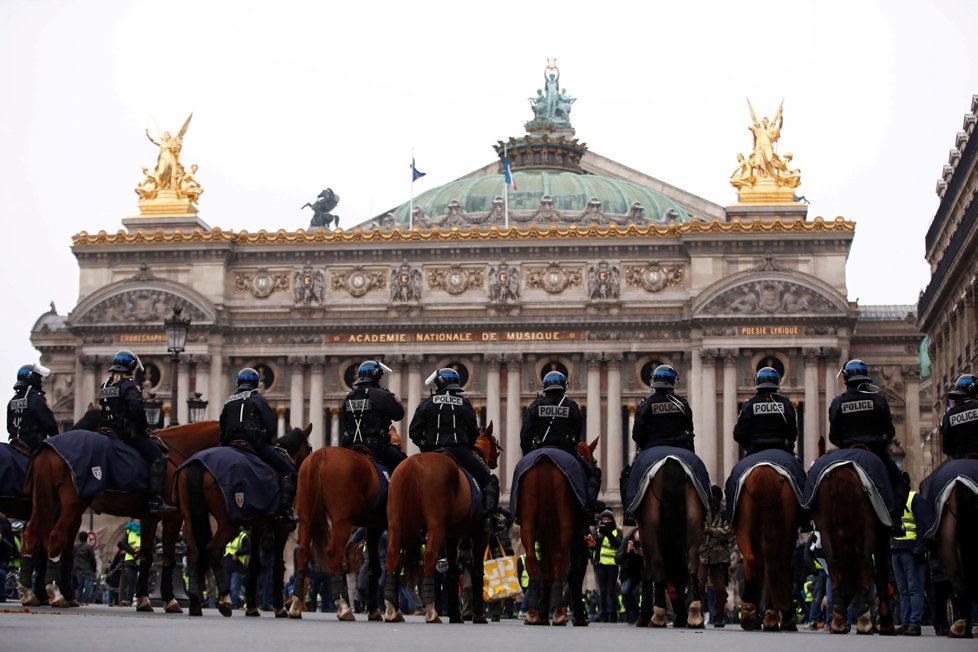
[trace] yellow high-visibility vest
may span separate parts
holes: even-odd
[[[916,491],[910,491],[902,517],[902,524],[905,534],[899,537],[895,537],[894,540],[901,541],[911,541],[917,539],[917,528],[915,518],[911,506],[913,500],[917,493]]]
[[[616,565],[615,556],[617,552],[616,548],[612,547],[609,543],[608,537],[602,537],[598,565]],[[619,532],[617,528],[612,531],[612,536],[617,536]]]
[[[228,543],[225,549],[225,555],[236,555],[243,565],[247,566],[248,560],[248,555],[241,555],[239,552],[243,545],[246,535],[244,531],[240,530],[236,537]]]

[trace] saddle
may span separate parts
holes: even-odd
[[[349,449],[360,454],[372,460],[376,460],[378,459],[375,453],[369,448],[363,444],[356,444],[352,446]]]
[[[147,433],[151,441],[165,454],[169,453],[170,448],[159,436],[155,430],[149,430]],[[121,441],[126,444],[126,440],[115,431],[107,426],[101,426],[96,432],[104,436]]]
[[[9,445],[14,449],[19,452],[28,457],[32,457],[33,453],[28,445],[22,439],[18,438],[14,438],[9,441]]]

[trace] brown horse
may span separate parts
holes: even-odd
[[[367,598],[368,620],[382,620],[378,602],[378,584],[381,572],[378,547],[379,538],[387,526],[386,502],[378,504],[380,484],[374,465],[368,458],[369,451],[335,447],[316,450],[303,465],[299,475],[296,502],[296,510],[299,521],[295,581],[289,617],[300,618],[304,608],[304,573],[313,553],[320,564],[325,560],[325,567],[330,579],[331,596],[337,608],[337,618],[342,621],[355,621],[355,616],[344,598],[345,576],[342,570],[347,545],[354,527],[365,527],[368,558],[368,588]],[[392,426],[392,439],[396,432]]]
[[[247,568],[246,587],[246,616],[260,616],[255,594],[261,566],[258,544],[266,528],[273,528],[275,538],[274,549],[275,556],[272,577],[272,596],[276,619],[287,616],[283,603],[284,547],[292,529],[288,523],[277,522],[274,516],[261,516],[242,523],[231,523],[222,490],[217,480],[200,462],[186,465],[177,472],[175,482],[179,512],[188,524],[185,535],[187,545],[190,607],[190,616],[202,616],[202,592],[208,568],[213,570],[218,586],[218,609],[223,616],[231,616],[230,578],[223,568],[222,560],[226,546],[242,527],[248,530],[253,547]],[[310,423],[305,429],[296,428],[276,441],[277,445],[284,448],[299,469],[311,450],[308,438],[313,427]],[[210,516],[217,522],[216,532],[211,533]]]
[[[971,602],[978,601],[978,531],[978,496],[966,485],[959,480],[951,490],[943,508],[936,536],[939,555],[946,568],[952,589],[952,601],[953,621],[947,636],[954,638],[967,638],[972,636]]]
[[[797,495],[788,480],[771,466],[763,465],[750,470],[740,494],[733,524],[738,546],[742,554],[745,585],[741,607],[741,627],[747,631],[758,627],[758,604],[766,605],[762,626],[765,631],[797,631],[792,610],[792,561],[801,511]]]
[[[73,474],[59,454],[51,447],[43,446],[33,458],[26,485],[33,495],[33,516],[24,533],[24,549],[34,552],[44,548],[48,557],[46,589],[51,606],[64,607],[69,605],[58,585],[62,555],[70,552],[80,527],[83,514],[90,507],[97,512],[141,519],[141,542],[136,597],[137,611],[153,612],[148,596],[149,575],[155,543],[157,525],[162,521],[163,567],[160,589],[167,613],[178,613],[182,611],[173,594],[172,571],[175,564],[175,547],[183,519],[177,511],[159,515],[147,513],[145,492],[111,492],[92,498],[80,497],[75,487]],[[168,473],[165,495],[170,495],[173,488],[173,470],[193,454],[219,444],[218,422],[210,421],[177,426],[159,431],[158,435],[167,448]]]
[[[702,628],[704,623],[697,579],[699,564],[698,552],[708,511],[681,464],[673,459],[667,459],[654,477],[635,513],[645,553],[644,557],[641,610],[636,623],[637,627],[666,627],[666,587],[670,582],[678,595],[674,605],[676,627]],[[688,614],[685,596],[687,585],[689,589]]]
[[[567,625],[568,609],[564,599],[565,582],[569,585],[575,625],[585,626],[589,623],[580,598],[588,557],[584,536],[586,530],[584,515],[569,481],[553,461],[547,457],[542,457],[521,477],[516,502],[522,544],[527,553],[525,560],[526,571],[530,579],[526,625],[550,625],[547,611],[540,613],[541,590],[536,578],[542,577],[542,590],[549,590],[549,608],[554,611],[553,625]],[[584,460],[593,465],[593,453],[600,439],[596,438],[590,445],[583,442],[578,444],[578,452]]]
[[[400,622],[404,619],[397,607],[399,570],[405,568],[408,579],[416,575],[421,551],[424,545],[422,594],[426,623],[442,623],[434,604],[436,563],[444,550],[449,564],[447,598],[450,622],[462,623],[459,600],[459,570],[456,563],[459,540],[471,537],[473,551],[484,551],[487,545],[487,535],[483,527],[483,516],[481,503],[472,508],[472,494],[467,476],[449,455],[436,452],[414,454],[399,465],[391,479],[387,509],[388,525],[388,543],[385,586],[385,621]],[[495,468],[501,448],[493,435],[491,423],[482,430],[475,444],[475,450],[490,468]],[[483,565],[475,563],[472,570],[472,607],[474,623],[486,623],[482,591],[483,579]]]
[[[832,619],[830,629],[831,633],[842,634],[849,632],[847,613],[850,600],[858,617],[856,628],[858,634],[872,634],[874,630],[870,616],[871,584],[875,582],[879,619],[879,634],[891,635],[895,633],[887,586],[890,570],[890,529],[878,519],[857,472],[849,464],[830,469],[824,473],[810,506],[816,526],[820,534],[832,587]]]

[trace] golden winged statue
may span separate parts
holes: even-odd
[[[145,133],[148,139],[160,149],[155,168],[151,173],[144,167],[145,180],[134,189],[142,200],[156,199],[162,191],[171,191],[180,199],[188,199],[192,202],[196,202],[203,190],[192,174],[187,173],[179,158],[182,148],[182,144],[193,114],[191,113],[175,136],[165,130],[158,140],[152,137],[147,129]]]

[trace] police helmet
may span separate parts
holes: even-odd
[[[756,372],[755,379],[755,389],[778,389],[780,384],[781,378],[780,374],[773,367],[763,367]]]
[[[842,374],[847,385],[855,382],[869,382],[872,380],[868,375],[869,369],[865,362],[859,359],[848,360],[843,369]]]
[[[239,389],[249,389],[253,390],[257,389],[260,382],[260,376],[257,370],[253,368],[244,368],[239,371],[236,377],[236,381]]]
[[[663,364],[658,366],[653,372],[651,386],[654,389],[674,389],[678,378],[678,374],[672,366]]]
[[[542,382],[543,392],[556,391],[566,391],[568,381],[566,375],[559,371],[554,370],[547,373],[544,377]]]
[[[136,369],[143,370],[143,367],[138,357],[132,352],[128,350],[119,350],[113,357],[112,364],[108,370],[114,372],[133,373]]]
[[[366,360],[358,367],[356,380],[354,382],[354,386],[358,386],[365,383],[369,383],[378,384],[385,371],[385,367],[379,362],[375,360]]]
[[[462,391],[460,377],[457,371],[451,368],[442,368],[437,371],[434,380],[437,391]]]
[[[17,371],[16,378],[16,382],[13,388],[18,389],[25,386],[31,386],[39,389],[42,382],[48,375],[51,371],[40,365],[28,364],[23,366]]]
[[[949,397],[956,398],[975,397],[978,392],[978,376],[971,374],[962,374],[957,379],[953,388],[949,393]]]

